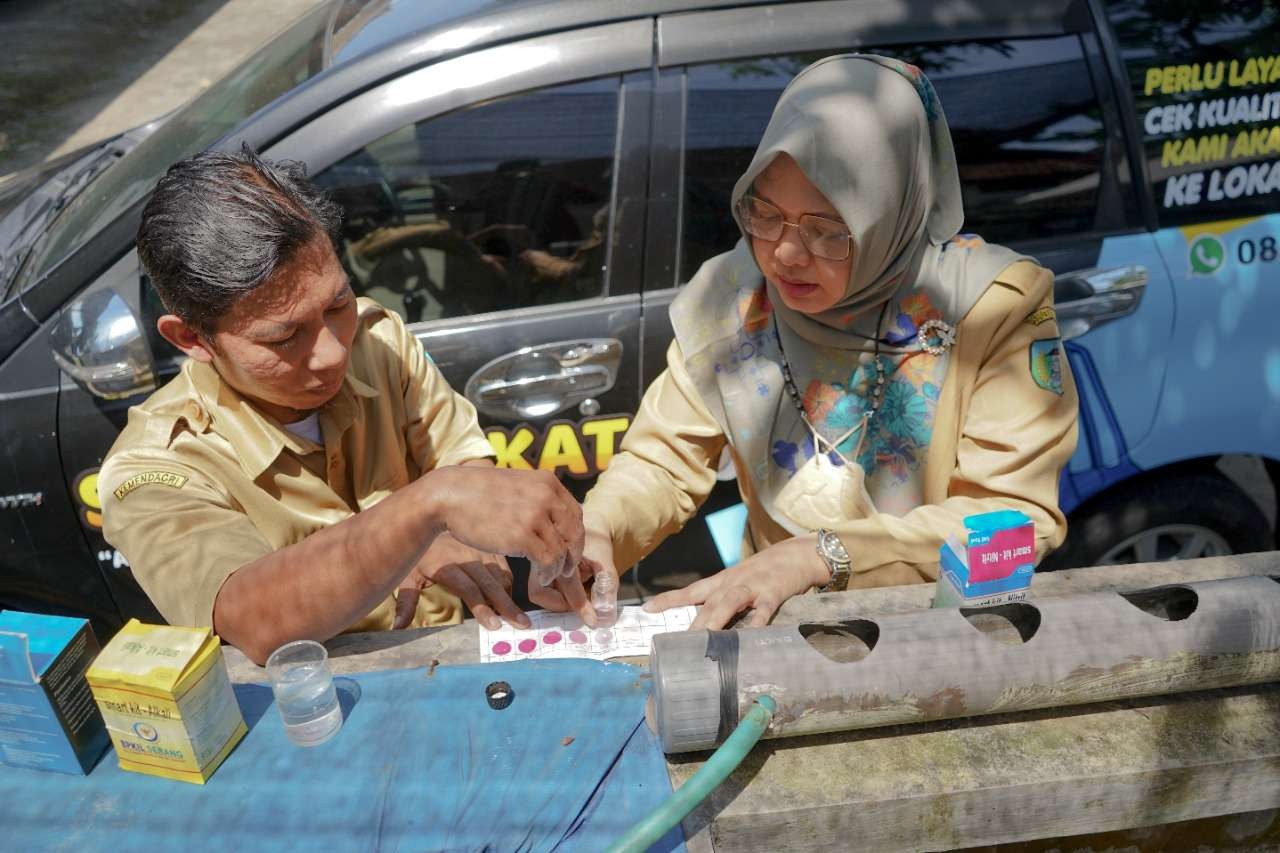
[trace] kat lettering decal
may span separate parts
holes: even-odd
[[[486,434],[497,456],[496,465],[501,468],[546,470],[586,478],[593,477],[607,468],[631,422],[630,415],[622,414],[589,419],[580,422],[558,421],[550,423],[540,432],[527,424],[510,429],[490,426],[486,428]]]

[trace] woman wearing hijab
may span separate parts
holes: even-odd
[[[1019,509],[1035,522],[1037,558],[1062,542],[1067,524],[1057,504],[1058,475],[1075,447],[1077,399],[1060,345],[1052,301],[1052,275],[1026,257],[959,232],[964,214],[950,134],[932,86],[916,67],[869,54],[823,58],[800,73],[783,92],[753,160],[733,190],[733,212],[744,236],[733,250],[707,261],[670,307],[675,334],[665,371],[648,390],[621,450],[584,502],[587,554],[600,572],[628,568],[692,518],[714,485],[718,460],[727,446],[749,516],[742,563],[649,602],[650,611],[683,604],[703,604],[694,627],[720,628],[746,609],[748,625],[764,625],[786,598],[813,588],[867,587],[935,581],[940,546],[947,535],[963,533],[965,516],[1002,509]],[[585,598],[575,576],[538,595],[543,606],[578,605]]]

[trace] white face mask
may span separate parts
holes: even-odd
[[[832,526],[842,521],[865,517],[874,513],[874,506],[865,486],[865,472],[855,461],[862,444],[861,436],[851,459],[839,453],[845,465],[837,465],[829,458],[828,451],[839,452],[835,448],[857,430],[864,429],[868,421],[865,417],[860,423],[833,442],[827,442],[811,427],[815,451],[813,456],[802,465],[777,494],[774,506],[800,529],[790,531],[797,535]]]

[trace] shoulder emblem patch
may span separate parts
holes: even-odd
[[[1056,319],[1056,312],[1054,308],[1049,306],[1045,306],[1029,314],[1024,320],[1025,323],[1035,326],[1039,326],[1045,322]]]
[[[172,488],[179,489],[185,485],[189,478],[174,472],[157,470],[144,472],[129,478],[114,490],[113,494],[117,500],[122,500],[133,491],[142,486],[155,484],[168,486]]]
[[[1061,339],[1057,337],[1030,342],[1030,373],[1036,384],[1043,389],[1060,395],[1064,394]]]

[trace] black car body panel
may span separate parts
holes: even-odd
[[[1123,313],[1085,322],[1067,349],[1084,372],[1081,449],[1063,479],[1063,508],[1085,510],[1126,482],[1158,476],[1164,467],[1233,454],[1278,459],[1275,441],[1204,438],[1163,452],[1157,413],[1167,411],[1165,372],[1173,359],[1179,287],[1188,286],[1170,228],[1163,229],[1131,79],[1132,49],[1110,24],[1164,0],[987,0],[981,3],[915,0],[816,0],[794,3],[550,0],[441,3],[335,0],[316,7],[233,73],[151,130],[45,224],[0,313],[0,606],[91,614],[101,630],[132,616],[159,619],[124,561],[101,537],[95,474],[131,406],[178,368],[175,354],[153,331],[160,305],[139,271],[132,243],[146,195],[169,163],[208,148],[235,150],[246,142],[270,156],[299,159],[344,206],[343,260],[359,289],[401,313],[454,387],[480,401],[482,423],[503,464],[554,469],[581,496],[617,446],[645,388],[665,367],[671,299],[702,261],[737,241],[726,201],[783,84],[812,58],[835,52],[876,49],[917,63],[933,77],[953,127],[970,221],[986,236],[1032,254],[1060,276],[1059,300],[1084,311],[1094,304],[1089,275],[1140,265],[1146,292]],[[135,314],[153,361],[135,390],[104,395],[58,371],[51,358],[51,330],[103,289],[117,293]],[[645,561],[630,595],[668,588],[720,563],[705,526],[694,522]],[[1139,366],[1122,355],[1131,332],[1154,343]],[[404,236],[399,248],[378,254],[367,239],[382,228]],[[1240,17],[1239,28],[1274,26],[1275,11],[1259,3],[1259,14]],[[33,192],[88,151],[24,181]],[[728,481],[718,487],[706,510],[738,500]],[[40,202],[0,187],[9,210]],[[579,381],[599,382],[588,398],[577,391]],[[525,386],[558,390],[521,398]]]

